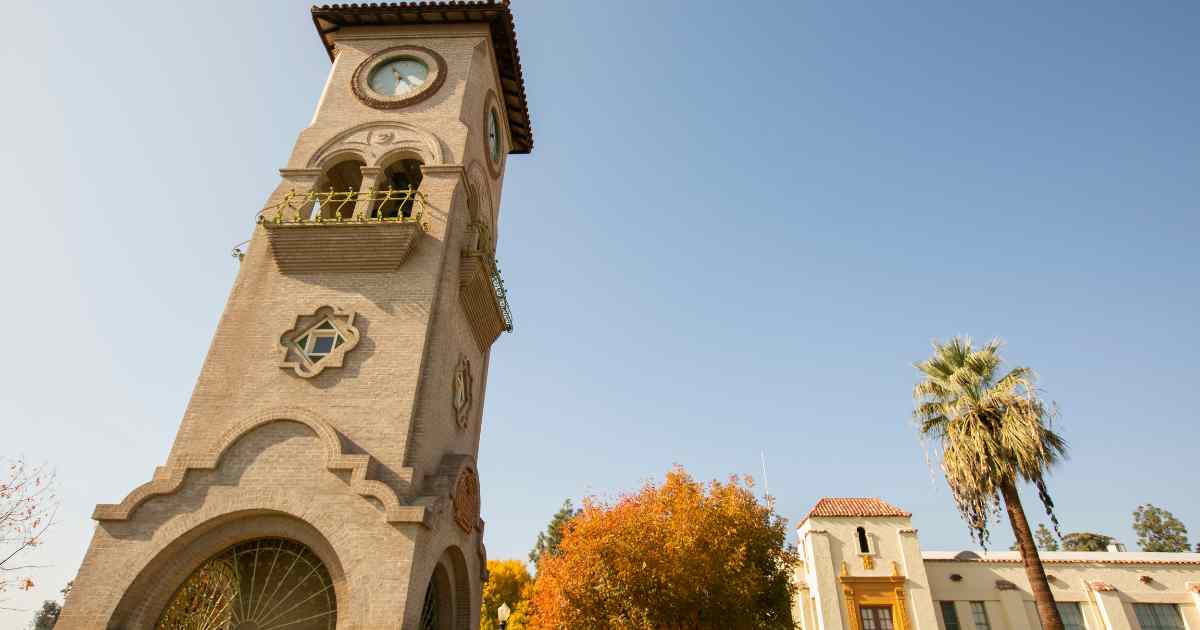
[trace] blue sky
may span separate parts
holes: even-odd
[[[703,479],[758,472],[764,449],[778,509],[794,523],[821,495],[880,496],[912,511],[926,550],[970,546],[941,476],[930,471],[909,419],[914,369],[936,336],[1004,337],[1009,360],[1036,369],[1047,397],[1058,402],[1072,457],[1050,480],[1064,531],[1103,531],[1133,545],[1130,512],[1147,500],[1173,511],[1200,539],[1200,505],[1194,485],[1200,255],[1200,129],[1197,122],[1200,4],[1091,2],[1053,8],[1039,3],[683,2],[522,2],[514,6],[536,140],[533,155],[511,157],[502,204],[499,253],[517,325],[494,346],[480,458],[488,548],[493,557],[523,557],[562,499],[630,490],[678,462]],[[57,525],[41,551],[41,587],[13,602],[31,607],[73,577],[90,536],[92,505],[120,499],[164,461],[237,268],[227,252],[244,238],[319,95],[329,67],[303,2],[18,4],[6,10],[15,26],[0,45],[8,96],[0,104],[0,177],[8,210],[4,249],[7,361],[0,364],[3,453],[55,465],[64,497]],[[999,524],[994,545],[1006,549],[1012,536]]]

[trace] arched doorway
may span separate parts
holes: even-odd
[[[329,572],[319,558],[305,545],[286,538],[257,538],[232,545],[209,559],[192,572],[171,598],[155,625],[156,630],[274,630],[280,628],[291,630],[335,630],[337,623],[337,605],[333,582]]]
[[[444,551],[435,567],[424,593],[418,630],[464,630],[470,626],[473,607],[478,608],[478,602],[472,603],[470,580],[467,574],[468,568],[464,557],[458,547],[450,546]]]

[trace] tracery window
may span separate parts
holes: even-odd
[[[295,541],[279,538],[261,538],[242,542],[227,548],[194,570],[175,593],[156,624],[156,630],[278,630],[334,630],[337,624],[337,604],[331,576],[322,562],[308,547]]]

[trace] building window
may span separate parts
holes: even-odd
[[[341,345],[345,341],[331,321],[327,319],[299,338],[295,342],[306,358],[313,363],[329,355],[333,349]]]
[[[861,606],[859,610],[862,621],[862,630],[893,630],[892,610],[890,606]]]
[[[864,527],[857,527],[857,537],[859,548],[859,552],[862,554],[870,554],[871,551],[867,534]]]
[[[975,626],[977,630],[990,630],[990,624],[984,602],[978,601],[974,601],[970,603]]]
[[[1173,604],[1133,604],[1138,623],[1142,630],[1184,630],[1183,622],[1178,607]]]
[[[944,630],[961,630],[956,608],[954,602],[950,601],[941,601],[940,604],[944,625]]]
[[[1056,605],[1064,626],[1064,630],[1086,630],[1086,626],[1083,617],[1079,602],[1058,602]]]

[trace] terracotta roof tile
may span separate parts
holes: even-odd
[[[798,526],[812,517],[911,517],[911,513],[905,511],[878,498],[866,497],[823,497],[815,505],[800,521]]]

